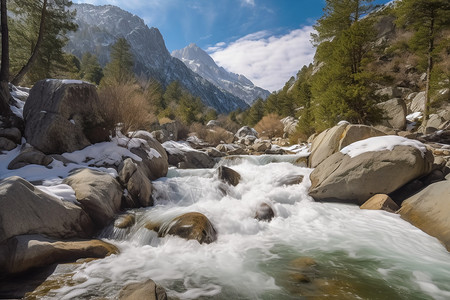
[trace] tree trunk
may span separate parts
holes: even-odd
[[[9,39],[8,30],[7,13],[7,9],[6,0],[1,0],[0,7],[1,23],[2,47],[1,67],[0,72],[0,115],[7,117],[8,116],[13,115],[9,105],[9,101],[11,97],[9,90],[8,82],[9,78]]]
[[[32,52],[32,54],[27,62],[18,73],[11,82],[15,85],[18,85],[23,78],[30,69],[36,60],[37,59],[39,50],[42,43],[45,31],[45,23],[47,12],[47,0],[44,0],[41,13],[41,17],[38,38],[36,44]]]
[[[434,9],[431,13],[431,17],[429,31],[429,35],[428,54],[427,52],[428,57],[427,70],[426,72],[427,76],[426,81],[425,98],[423,118],[422,124],[423,128],[425,128],[428,120],[429,111],[430,97],[430,80],[431,74],[433,67],[433,60],[432,53],[434,49],[434,28],[435,18]]]

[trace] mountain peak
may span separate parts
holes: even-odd
[[[247,104],[240,98],[219,88],[192,71],[176,58],[172,57],[167,49],[162,35],[158,29],[154,27],[149,28],[141,18],[117,7],[110,5],[98,6],[87,4],[73,4],[71,10],[77,10],[75,21],[78,25],[78,30],[68,34],[69,41],[65,50],[81,58],[84,53],[89,52],[97,56],[101,65],[106,65],[109,61],[111,47],[120,37],[124,37],[130,45],[134,58],[134,72],[140,76],[159,80],[164,87],[176,80],[193,95],[199,97],[206,105],[214,108],[219,112],[229,112],[239,108],[246,108]]]
[[[267,90],[257,87],[243,75],[240,75],[228,72],[223,68],[218,66],[212,58],[202,49],[198,47],[195,43],[191,43],[186,47],[182,49],[173,51],[171,56],[178,58],[189,68],[216,86],[244,100],[247,104],[251,105],[257,98],[267,98],[270,93]]]

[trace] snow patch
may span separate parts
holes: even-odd
[[[353,158],[364,153],[369,152],[385,151],[386,150],[392,151],[396,146],[409,146],[414,147],[421,151],[423,157],[427,150],[426,146],[422,143],[416,140],[408,139],[403,137],[397,136],[390,135],[384,136],[374,137],[359,141],[349,145],[341,150],[340,152],[344,154],[348,155]]]
[[[186,152],[190,152],[194,151],[197,152],[201,152],[197,150],[196,150],[184,142],[167,141],[162,144],[162,145],[167,152],[172,155],[181,155],[185,153]]]
[[[71,202],[75,204],[80,205],[76,198],[75,191],[69,185],[65,184],[59,184],[50,186],[42,185],[35,186],[38,188],[42,191],[52,196],[61,200]]]

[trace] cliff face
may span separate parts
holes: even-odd
[[[204,104],[213,108],[220,112],[229,112],[239,108],[246,108],[247,104],[243,100],[216,86],[192,71],[179,60],[171,56],[166,47],[163,37],[157,28],[149,28],[142,19],[117,7],[109,5],[103,6],[96,6],[88,4],[75,4],[70,8],[77,11],[76,23],[80,26],[77,32],[70,33],[69,42],[65,50],[80,58],[86,51],[95,54],[99,59],[100,64],[104,66],[109,60],[111,46],[120,37],[124,37],[130,45],[135,61],[134,70],[137,75],[158,80],[165,86],[176,80],[193,95],[201,98]]]

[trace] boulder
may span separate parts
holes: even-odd
[[[269,222],[273,219],[275,215],[273,210],[270,205],[269,205],[266,203],[262,203],[256,208],[255,219],[256,219],[260,221],[265,221]]]
[[[0,128],[0,137],[2,137],[6,138],[10,140],[16,144],[21,144],[22,135],[20,130],[17,128],[13,127],[11,128]]]
[[[255,151],[258,152],[264,152],[270,148],[270,143],[262,142],[257,142],[253,144],[251,148]]]
[[[376,194],[368,200],[362,205],[361,204],[360,209],[377,210],[383,210],[389,212],[394,213],[399,210],[399,207],[388,195],[384,194]]]
[[[70,262],[74,262],[78,259],[83,258],[103,258],[108,255],[118,253],[118,249],[114,246],[106,242],[99,240],[57,241],[37,235],[20,235],[10,239],[4,244],[0,246],[0,267],[4,272],[12,274],[26,271],[33,268],[47,266],[55,263]]]
[[[226,156],[226,154],[220,151],[215,148],[211,147],[210,147],[205,150],[207,155],[214,158],[222,157]]]
[[[402,92],[399,88],[395,87],[388,87],[380,89],[374,92],[378,96],[384,96],[388,98],[389,99],[400,97],[402,96]]]
[[[406,127],[406,123],[407,109],[406,104],[401,98],[395,98],[388,101],[377,104],[377,106],[384,111],[384,115],[385,119],[380,124],[389,127],[400,130],[404,130]]]
[[[16,148],[17,144],[9,139],[4,137],[0,137],[0,151],[4,150],[7,151],[14,150],[12,149]]]
[[[116,219],[114,223],[114,227],[122,229],[131,227],[135,224],[136,220],[135,215],[133,214],[125,214],[127,215],[123,215]]]
[[[169,164],[177,167],[181,169],[209,168],[212,168],[215,164],[214,159],[209,156],[205,153],[198,150],[196,150],[189,146],[171,141],[167,141],[163,145],[168,155],[168,160]]]
[[[146,281],[141,283],[134,283],[126,285],[120,292],[118,300],[166,300],[167,296],[164,288],[154,282],[154,281],[150,279]]]
[[[51,237],[58,238],[89,237],[93,231],[93,223],[87,214],[78,206],[70,202],[59,199],[45,193],[24,179],[16,176],[4,179],[0,184],[0,243],[11,237],[18,235],[33,234],[43,234]]]
[[[217,233],[214,227],[207,217],[200,213],[194,212],[190,212],[182,215],[175,218],[171,221],[166,224],[162,225],[159,231],[159,236],[175,235],[188,240],[197,240],[200,244],[204,243],[208,244],[214,242],[217,238]]]
[[[236,132],[235,137],[238,139],[245,138],[243,137],[249,136],[253,136],[258,137],[258,132],[254,129],[248,126],[243,126]]]
[[[347,202],[352,202],[361,205],[376,194],[388,194],[396,190],[412,180],[427,174],[432,171],[433,157],[431,152],[424,147],[421,150],[414,146],[398,145],[391,150],[369,151],[353,157],[349,155],[338,152],[334,154],[325,160],[310,174],[311,186],[308,193],[316,200]],[[370,145],[370,140],[366,142]]]
[[[354,142],[372,137],[385,135],[384,133],[372,127],[364,125],[352,125],[346,122],[342,122],[336,126],[326,130],[318,135],[313,141],[311,147],[311,153],[308,160],[308,166],[311,168],[315,168],[328,157],[350,144]]]
[[[80,202],[81,206],[88,214],[96,225],[100,228],[106,226],[109,222],[113,220],[114,216],[120,209],[121,205],[122,193],[123,193],[120,185],[115,178],[108,174],[99,171],[88,169],[82,169],[75,172],[64,180],[63,183],[67,184],[73,188],[77,201]]]
[[[127,158],[121,165],[119,169],[119,179],[122,184],[126,188],[133,199],[135,203],[139,203],[140,206],[145,207],[153,205],[152,192],[152,184],[146,175],[141,166],[134,162],[131,158]]]
[[[27,142],[39,150],[47,154],[70,152],[82,149],[90,144],[108,140],[110,135],[105,128],[105,123],[101,115],[102,108],[99,101],[95,86],[91,84],[79,81],[59,80],[43,80],[36,83],[32,89],[24,107],[25,135]]]
[[[293,134],[296,130],[299,120],[291,116],[289,116],[280,120],[284,127],[284,133],[289,134],[287,135]]]
[[[161,127],[164,133],[167,140],[177,141],[179,138],[178,134],[181,128],[182,128],[182,124],[178,121],[171,121],[161,125]]]
[[[11,161],[8,166],[8,169],[12,170],[21,168],[27,165],[32,164],[47,166],[53,161],[53,158],[32,147],[25,147],[18,156]]]
[[[437,114],[431,114],[426,124],[426,127],[424,133],[426,134],[430,134],[436,132],[440,128],[441,124],[445,122],[445,121],[442,117]]]
[[[426,102],[425,93],[426,92],[419,92],[421,93],[417,93],[413,99],[410,106],[410,110],[412,113],[417,112],[423,112],[425,103]]]
[[[450,250],[450,181],[445,180],[431,185],[421,191],[403,202],[399,213],[401,217],[420,229],[441,241],[449,252]]]
[[[218,177],[223,181],[229,184],[234,186],[238,185],[241,178],[240,174],[232,169],[224,166],[220,166],[218,169]]]

